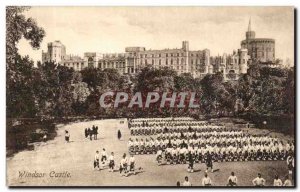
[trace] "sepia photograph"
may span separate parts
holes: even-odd
[[[292,6],[144,6],[5,6],[6,74],[6,185],[10,188],[19,187],[106,187],[243,188],[296,188],[296,92],[295,84],[296,76],[295,35],[296,9]]]

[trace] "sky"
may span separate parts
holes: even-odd
[[[18,44],[21,55],[28,55],[35,61],[41,60],[41,56],[42,50],[47,51],[47,43],[52,41],[59,40],[66,46],[67,54],[83,56],[84,52],[117,53],[121,53],[125,51],[125,47],[132,46],[142,46],[151,49],[180,48],[183,40],[189,41],[190,50],[195,50],[210,49],[211,56],[222,55],[225,53],[229,54],[240,48],[240,41],[245,39],[245,33],[248,28],[249,19],[251,18],[251,29],[256,32],[256,38],[275,38],[275,57],[285,61],[288,57],[293,64],[294,60],[294,11],[293,7],[32,7],[29,11],[25,12],[26,16],[34,18],[39,26],[43,27],[46,33],[39,50],[33,50],[27,41],[23,39]]]

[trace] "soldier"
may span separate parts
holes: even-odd
[[[115,161],[114,160],[114,152],[111,152],[111,155],[109,157],[109,172],[114,172]]]
[[[237,186],[237,178],[234,173],[235,172],[231,172],[231,174],[228,179],[228,183],[227,186]]]
[[[261,177],[261,175],[262,174],[258,173],[258,177],[255,178],[252,182],[254,186],[259,186],[257,187],[261,186],[264,186],[265,184],[265,179]]]
[[[211,172],[213,173],[214,172],[213,167],[212,157],[210,153],[209,152],[208,150],[205,161],[206,163],[207,168],[206,169],[206,173],[207,173],[209,168],[211,168]]]
[[[189,163],[188,168],[188,172],[194,172],[194,157],[192,153],[190,151],[188,154]]]
[[[95,155],[94,158],[94,170],[97,166],[98,170],[100,170],[99,163],[99,151],[97,150]]]
[[[102,164],[105,164],[105,162],[107,159],[107,154],[105,148],[103,148],[103,151],[101,153],[101,160]]]
[[[193,185],[189,182],[188,175],[187,177],[186,175],[185,180],[182,185],[182,186],[187,187],[188,187]]]
[[[205,173],[204,178],[202,180],[202,185],[205,186],[211,186],[212,185],[212,181],[211,181],[210,177],[208,177],[207,173]]]
[[[283,184],[281,180],[282,179],[279,179],[278,175],[275,175],[275,178],[273,184],[274,182],[273,186],[282,186]]]
[[[133,155],[131,155],[131,157],[129,159],[129,163],[130,167],[129,171],[135,175],[136,174],[135,171],[135,159]]]
[[[121,160],[120,165],[120,175],[122,176],[126,176],[127,178],[127,170],[128,158],[127,160],[126,155],[124,152],[123,157]]]

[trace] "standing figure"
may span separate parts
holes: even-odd
[[[89,128],[88,127],[88,132],[90,140],[92,140],[92,137],[93,133],[91,129]]]
[[[128,161],[126,157],[126,153],[124,153],[123,156],[122,160],[121,158],[120,167],[120,175],[123,176],[127,176],[127,165]]]
[[[70,137],[70,135],[68,131],[66,129],[65,134],[65,140],[68,144]]]
[[[188,155],[189,163],[188,168],[188,172],[194,172],[194,158],[191,152],[190,151]]]
[[[94,139],[97,140],[98,130],[98,126],[95,127]]]
[[[85,137],[86,138],[87,138],[89,134],[88,132],[88,128],[85,128],[85,133],[84,131]]]
[[[94,170],[97,166],[98,170],[100,170],[99,163],[99,151],[97,150],[95,155],[94,158]]]
[[[122,135],[120,130],[119,129],[117,135],[119,141],[121,139]]]
[[[95,126],[93,124],[92,129],[92,135],[94,135],[94,139],[95,139],[95,135],[96,129],[95,131]]]
[[[211,168],[211,172],[214,172],[213,167],[212,157],[210,153],[208,151],[207,153],[206,160],[206,164],[207,168],[206,169],[206,173],[207,173],[209,168]]]
[[[47,134],[45,133],[43,137],[43,141],[46,142],[47,140]]]
[[[102,164],[106,164],[105,163],[107,159],[107,154],[105,149],[104,147],[101,153],[101,160]]]
[[[133,155],[131,155],[131,157],[129,159],[130,168],[129,171],[135,175],[136,174],[135,171],[135,159]]]
[[[291,175],[293,179],[293,174],[294,164],[294,157],[291,155],[290,154],[287,158],[287,162],[289,173],[289,175]]]
[[[114,152],[111,152],[111,155],[109,157],[109,170],[110,172],[114,172],[115,161],[114,160]]]

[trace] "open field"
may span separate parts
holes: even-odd
[[[112,150],[115,154],[116,162],[118,166],[123,152],[128,154],[127,143],[130,134],[126,124],[119,125],[120,120],[96,120],[98,121],[81,122],[58,126],[57,137],[53,140],[43,143],[37,143],[34,151],[23,151],[16,154],[12,157],[7,157],[7,184],[10,186],[175,186],[177,181],[183,182],[185,176],[189,176],[191,183],[195,186],[200,186],[205,169],[205,164],[195,164],[195,173],[187,173],[187,165],[172,165],[158,166],[155,160],[155,155],[136,155],[137,167],[143,167],[143,172],[127,177],[121,177],[117,171],[112,173],[105,169],[99,171],[93,170],[93,159],[96,150],[100,150],[105,147],[109,155]],[[256,176],[259,171],[265,179],[268,186],[272,186],[275,173],[279,174],[280,178],[284,181],[284,176],[288,174],[287,166],[285,161],[255,161],[253,162],[234,162],[214,163],[214,167],[219,170],[209,174],[214,186],[224,186],[231,171],[235,172],[238,178],[238,184],[241,186],[252,186],[252,181]],[[98,125],[100,136],[98,134],[98,140],[91,141],[84,138],[84,129],[93,125]],[[42,177],[20,177],[20,174],[25,171],[41,173]],[[49,177],[54,176],[53,171],[57,173],[66,172],[70,173],[70,177]],[[65,143],[64,138],[64,132],[66,129],[70,131],[70,143]],[[121,142],[117,138],[117,131],[119,127],[123,135]]]

